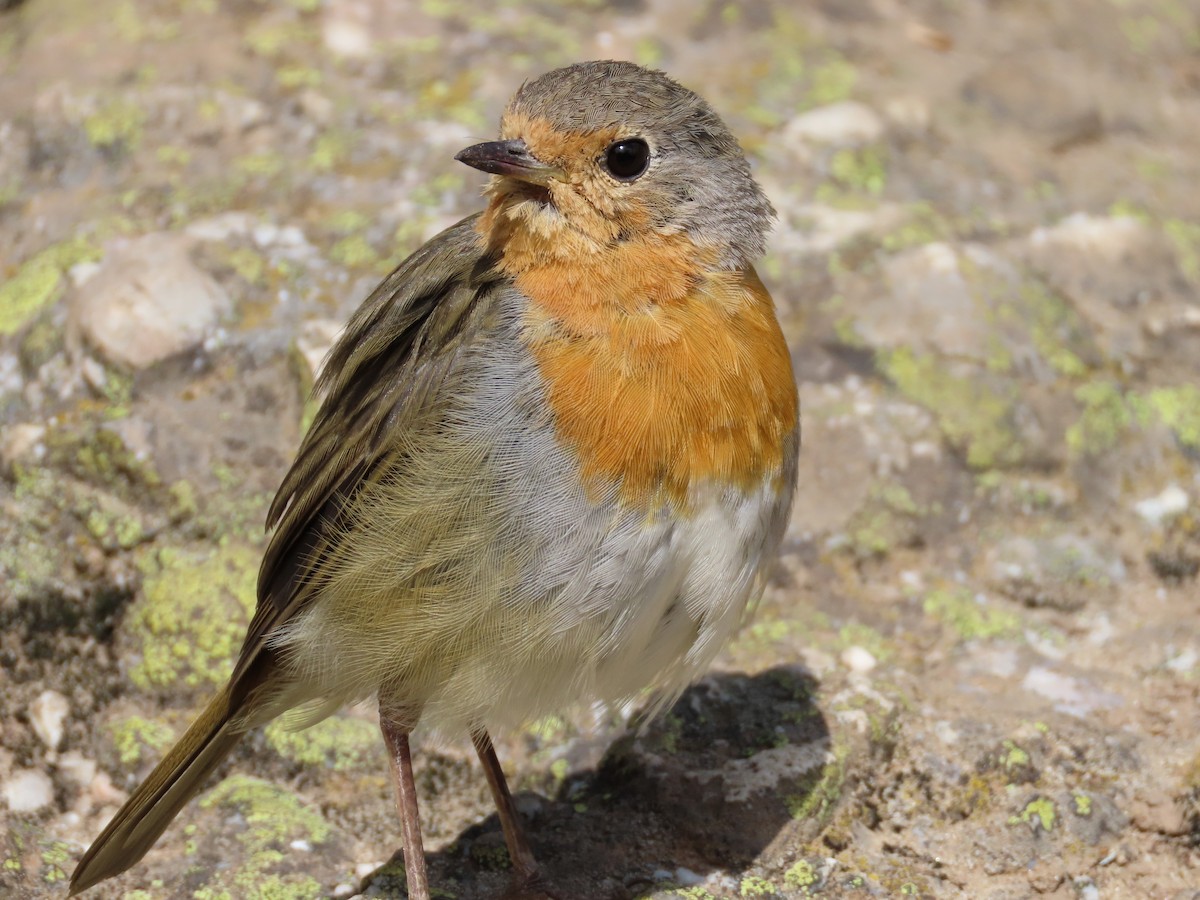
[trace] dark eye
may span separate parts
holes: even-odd
[[[646,142],[636,137],[615,142],[608,147],[605,158],[605,163],[608,170],[618,180],[631,181],[641,176],[647,169],[650,157],[650,150]]]

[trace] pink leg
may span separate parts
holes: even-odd
[[[540,872],[519,820],[518,815],[503,772],[492,743],[486,731],[479,730],[472,733],[472,740],[488,781],[500,819],[513,870],[513,888],[509,895],[521,895],[525,889],[535,886],[540,880]]]
[[[389,760],[396,791],[397,807],[401,822],[403,837],[403,851],[409,900],[431,900],[426,870],[421,834],[419,813],[408,737],[411,730],[409,726],[399,724],[381,707],[380,714],[380,726],[389,754]]]

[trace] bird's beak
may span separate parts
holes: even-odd
[[[563,172],[558,167],[547,165],[534,157],[522,139],[485,142],[468,147],[456,154],[455,159],[479,170],[493,174],[508,176],[534,184],[544,186],[552,180],[562,178]]]

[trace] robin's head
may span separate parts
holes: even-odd
[[[684,235],[727,268],[743,266],[762,254],[773,210],[753,178],[738,142],[705,101],[663,74],[626,62],[594,61],[554,70],[520,87],[501,120],[501,140],[472,146],[456,155],[462,162],[495,175],[489,188],[493,210],[512,226],[554,238],[565,234],[594,248],[656,235]]]

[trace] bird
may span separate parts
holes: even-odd
[[[389,274],[359,307],[329,353],[315,388],[322,401],[266,516],[271,534],[260,569],[257,604],[231,678],[83,854],[70,880],[71,896],[136,864],[247,731],[286,713],[297,728],[317,722],[348,703],[375,701],[394,783],[409,898],[430,900],[408,737],[418,725],[439,738],[471,737],[495,802],[511,863],[510,897],[551,896],[511,796],[490,736],[576,702],[624,703],[652,695],[651,712],[664,708],[704,671],[760,599],[791,515],[800,439],[799,397],[790,354],[771,296],[756,273],[775,214],[735,136],[706,101],[665,74],[628,62],[597,59],[556,69],[522,84],[501,115],[499,139],[468,146],[454,158],[489,175],[485,208],[433,237]]]

